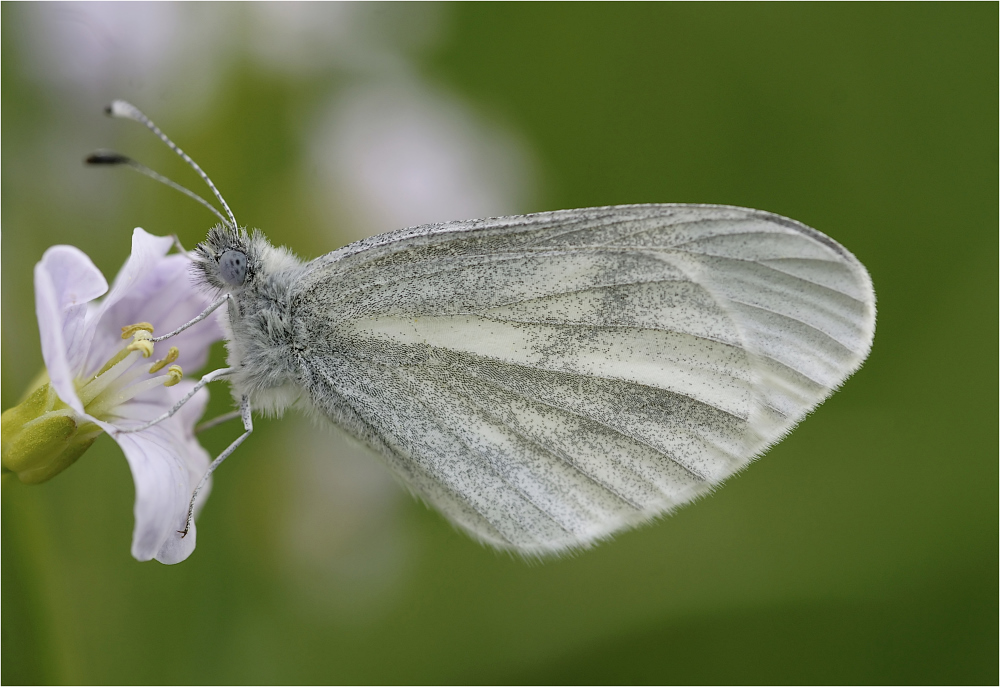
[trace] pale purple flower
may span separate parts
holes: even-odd
[[[133,427],[161,415],[193,387],[193,382],[183,381],[166,388],[166,369],[150,372],[153,362],[172,346],[180,349],[175,362],[189,372],[203,367],[211,344],[222,337],[214,316],[157,345],[152,357],[146,358],[138,351],[129,352],[113,367],[99,374],[131,342],[122,340],[122,327],[139,322],[153,323],[157,334],[167,333],[201,313],[211,302],[193,286],[188,271],[190,260],[184,255],[167,255],[173,240],[154,236],[137,227],[132,235],[132,252],[110,289],[100,272],[83,252],[69,245],[49,248],[35,268],[36,311],[39,323],[42,350],[52,389],[80,420],[92,422],[111,435],[124,451],[135,481],[134,529],[131,555],[141,561],[154,559],[170,564],[186,560],[196,545],[195,527],[183,539],[178,532],[184,529],[191,493],[209,465],[210,458],[194,437],[194,426],[204,411],[208,394],[198,393],[173,417],[138,433],[122,434],[115,429]],[[199,496],[199,510],[209,492],[206,487]],[[94,300],[107,292],[99,303]]]

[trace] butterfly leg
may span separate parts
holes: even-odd
[[[146,429],[172,416],[198,392],[202,388],[209,383],[219,378],[234,372],[234,368],[222,368],[213,371],[203,376],[188,393],[169,410],[165,413],[150,421],[136,427],[124,429],[116,429],[113,434],[130,433],[135,433]]]
[[[211,463],[208,469],[193,491],[190,502],[184,529],[179,531],[182,537],[186,536],[193,524],[195,504],[198,495],[212,474],[224,460],[230,456],[235,450],[253,431],[253,427],[250,403],[247,396],[243,396],[240,405],[240,412],[245,431]]]
[[[241,410],[234,410],[218,416],[210,420],[205,421],[195,426],[195,434],[199,434],[202,432],[235,419],[241,417]]]
[[[172,234],[171,237],[173,241],[174,246],[178,252],[189,260],[193,260],[191,253],[185,249],[180,240],[177,234]]]
[[[226,293],[210,305],[201,313],[193,319],[174,330],[164,335],[150,339],[154,344],[174,336],[205,319],[213,312],[225,303],[231,298],[230,294]]]

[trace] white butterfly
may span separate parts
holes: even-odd
[[[278,410],[296,401],[329,419],[379,452],[410,489],[475,538],[499,548],[537,555],[584,546],[674,509],[712,489],[779,440],[862,364],[870,349],[875,325],[875,296],[864,265],[836,241],[796,221],[758,210],[716,205],[632,205],[562,211],[423,226],[366,239],[307,263],[224,219],[199,246],[195,265],[201,279],[224,294],[215,305],[228,304],[229,368],[207,375],[203,383],[225,376],[241,399],[246,433],[213,464],[213,469],[251,432],[250,407]],[[116,102],[120,116],[149,121]]]

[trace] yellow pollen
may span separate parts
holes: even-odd
[[[150,374],[157,372],[167,365],[176,361],[179,355],[179,349],[176,347],[171,347],[165,359],[162,359],[154,363],[151,367],[149,371]]]
[[[143,329],[139,329],[134,332],[133,337],[133,342],[127,346],[127,350],[132,351],[138,351],[142,353],[143,357],[147,358],[152,355],[154,348],[151,333]]]
[[[153,324],[146,322],[140,322],[135,324],[129,325],[121,328],[122,332],[121,338],[124,340],[132,336],[138,331],[145,331],[151,334],[154,330]]]
[[[180,382],[183,377],[183,373],[182,368],[178,365],[171,365],[167,371],[169,379],[163,383],[165,387],[169,387],[175,385]]]

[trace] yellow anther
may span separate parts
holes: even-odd
[[[165,387],[169,387],[175,385],[181,381],[183,377],[183,369],[178,365],[171,365],[167,371],[169,379],[163,383]]]
[[[153,324],[146,322],[140,322],[135,324],[129,325],[121,328],[122,332],[121,338],[124,340],[132,336],[139,331],[145,331],[151,334],[154,330]]]
[[[149,371],[150,374],[157,372],[167,365],[176,361],[179,355],[179,349],[176,347],[171,347],[165,359],[162,359],[154,363],[151,367]]]
[[[143,328],[134,332],[133,337],[133,342],[127,346],[127,351],[138,351],[142,353],[143,357],[147,358],[152,355],[154,348],[151,333]]]

